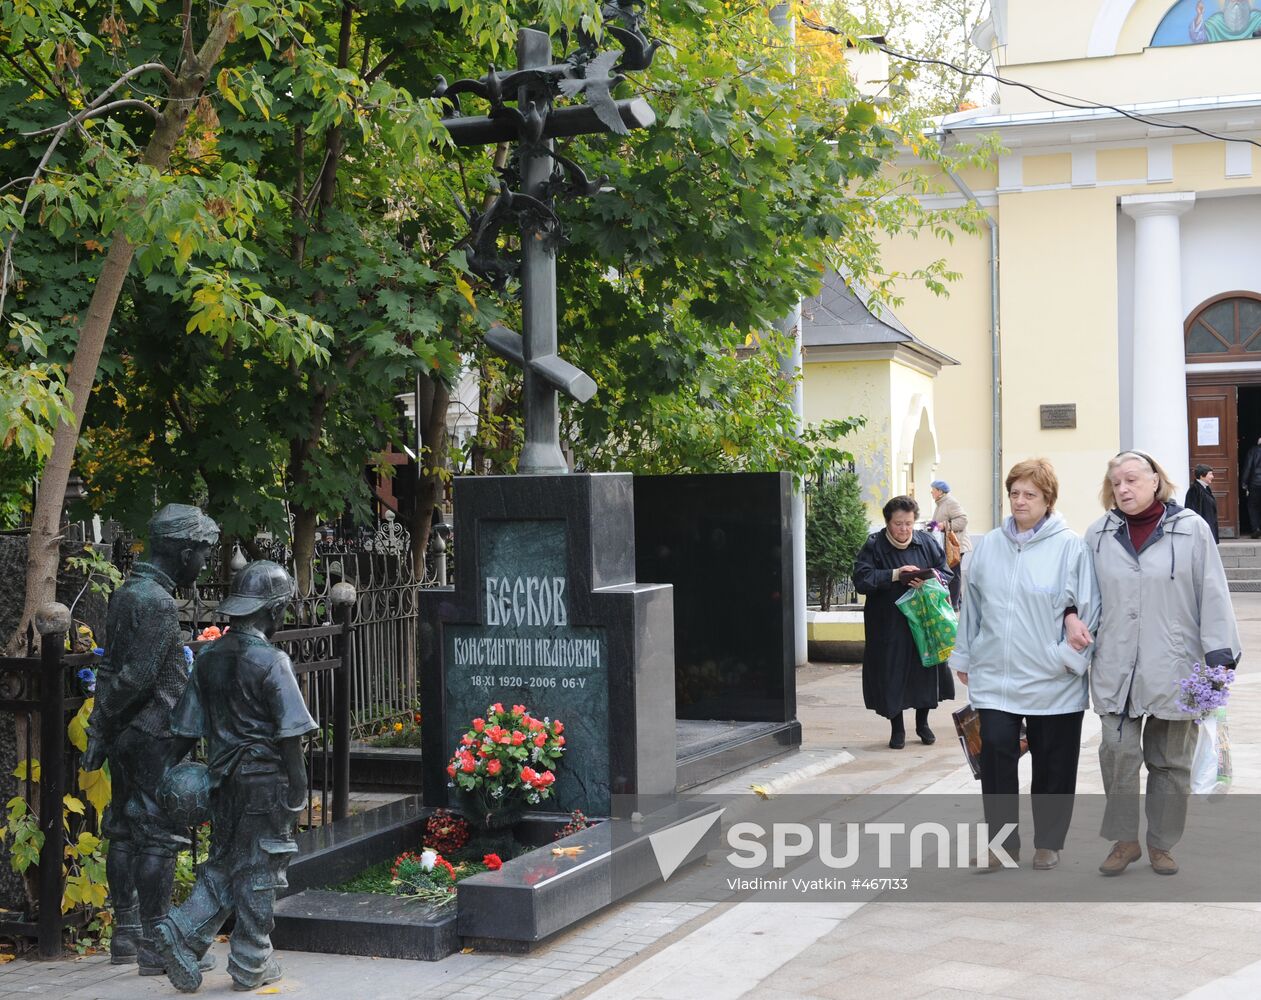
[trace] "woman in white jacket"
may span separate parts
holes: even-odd
[[[980,759],[984,810],[991,837],[1008,823],[1014,830],[1003,842],[1004,850],[1018,863],[1020,846],[1018,823],[1018,770],[1021,725],[1025,727],[1033,768],[1034,869],[1054,869],[1072,816],[1083,714],[1088,705],[1086,673],[1090,658],[1090,632],[1101,614],[1089,554],[1081,538],[1054,511],[1059,485],[1051,463],[1039,458],[1015,464],[1005,480],[1012,516],[977,542],[970,559],[957,643],[950,663],[965,684],[980,719],[982,745]],[[1001,859],[992,852],[976,861],[982,871],[999,871]]]

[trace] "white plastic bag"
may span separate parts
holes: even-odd
[[[1229,791],[1232,775],[1232,768],[1229,739],[1229,733],[1225,708],[1220,708],[1203,720],[1200,725],[1197,744],[1191,770],[1191,791],[1195,794],[1221,794]]]

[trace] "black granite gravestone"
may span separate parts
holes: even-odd
[[[447,804],[447,763],[462,733],[494,703],[525,705],[536,717],[562,720],[567,742],[549,809],[609,816],[614,795],[671,794],[675,787],[674,636],[670,586],[636,583],[632,478],[624,473],[558,476],[467,477],[455,480],[455,535],[459,565],[456,588],[421,591],[424,801],[429,805]]]
[[[796,715],[791,546],[791,477],[786,473],[761,473],[635,476],[636,573],[640,578],[673,583],[676,669],[676,708],[679,719],[729,719],[776,722],[791,721]]]
[[[685,789],[800,746],[802,729],[796,718],[795,661],[793,615],[794,596],[791,551],[791,476],[779,473],[635,476],[636,576],[674,585],[678,773],[677,788]]]

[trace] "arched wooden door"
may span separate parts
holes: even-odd
[[[1240,464],[1246,451],[1239,439],[1239,386],[1261,384],[1261,294],[1245,291],[1232,291],[1209,299],[1194,310],[1184,324],[1184,339],[1187,363],[1187,395],[1191,467],[1202,463],[1214,469],[1213,491],[1218,504],[1220,534],[1224,537],[1235,537],[1239,530],[1241,493],[1239,480]],[[1171,475],[1190,478],[1191,470],[1171,471]]]

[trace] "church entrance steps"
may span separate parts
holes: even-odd
[[[1222,541],[1219,550],[1231,592],[1261,592],[1261,543],[1250,540]]]

